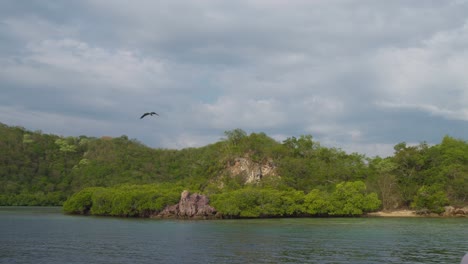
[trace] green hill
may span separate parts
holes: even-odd
[[[447,136],[442,139],[441,143],[433,146],[423,143],[417,146],[408,146],[404,143],[396,144],[394,156],[383,159],[379,157],[371,158],[355,153],[349,154],[339,149],[323,147],[309,135],[289,138],[279,143],[262,132],[248,135],[240,129],[225,132],[225,139],[203,147],[178,150],[150,148],[127,136],[94,138],[85,136],[65,137],[0,124],[0,205],[61,205],[68,199],[69,212],[86,213],[91,209],[75,203],[80,199],[84,203],[108,196],[110,200],[121,199],[123,208],[95,208],[95,214],[124,215],[145,215],[150,210],[159,210],[166,205],[173,203],[180,191],[185,189],[207,195],[219,211],[232,216],[279,216],[305,213],[313,215],[355,215],[380,208],[391,209],[410,207],[440,212],[444,205],[465,206],[468,202],[468,142]],[[125,198],[131,208],[125,209]],[[166,193],[163,199],[160,193]]]

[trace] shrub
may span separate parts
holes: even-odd
[[[74,214],[88,214],[93,204],[92,197],[95,191],[102,189],[103,188],[97,187],[90,187],[92,188],[87,188],[82,190],[78,192],[73,195],[63,203],[63,210],[65,213]]]
[[[331,204],[328,198],[329,195],[326,193],[317,189],[315,189],[311,191],[306,195],[305,194],[304,209],[305,213],[312,215],[326,215],[330,212],[331,208]]]
[[[163,185],[123,185],[119,186],[106,188],[100,187],[95,187],[87,188],[73,195],[64,203],[63,208],[64,212],[74,214],[110,215],[113,216],[145,216],[163,209],[168,205],[176,204],[180,198],[180,187],[175,187]]]
[[[381,202],[375,193],[366,194],[366,185],[361,181],[356,181],[354,182],[343,182],[336,185],[336,189],[332,194],[330,198],[331,206],[330,215],[335,215],[348,216],[361,215],[366,212],[377,210],[380,206]]]
[[[416,195],[415,195],[413,203],[411,205],[412,208],[420,210],[426,209],[430,212],[441,213],[445,211],[444,206],[448,204],[448,199],[445,192],[443,191],[441,187],[437,185],[431,186],[423,186],[418,190]]]
[[[211,198],[212,202],[211,203],[215,208],[225,216],[236,217],[256,217],[279,216],[289,216],[302,213],[303,209],[304,192],[292,190],[288,191],[281,191],[268,188],[264,189],[251,187],[246,188],[214,195]]]

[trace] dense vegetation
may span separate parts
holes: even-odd
[[[307,194],[302,191],[294,190],[279,190],[268,188],[260,188],[248,187],[237,190],[214,195],[212,204],[216,208],[224,215],[236,217],[255,217],[288,216],[301,216],[305,215],[320,216],[350,216],[361,215],[366,212],[374,211],[378,209],[381,203],[375,193],[366,194],[366,187],[364,183],[360,181],[354,182],[345,182],[338,184],[332,193],[323,192],[318,189],[314,189]]]
[[[339,149],[323,147],[309,135],[288,138],[282,142],[277,142],[263,133],[253,133],[249,135],[240,129],[227,131],[223,140],[203,147],[178,150],[162,149],[153,149],[125,136],[115,138],[67,137],[45,134],[40,131],[30,131],[20,127],[10,127],[0,123],[0,205],[64,205],[64,210],[73,213],[86,213],[125,216],[143,216],[176,202],[182,189],[207,194],[218,211],[234,217],[283,216],[307,214],[312,215],[357,215],[380,208],[386,209],[411,208],[440,212],[445,205],[463,206],[468,204],[468,143],[463,140],[445,136],[440,144],[430,146],[424,142],[416,146],[409,146],[405,143],[396,144],[393,156],[386,158],[375,157],[371,158],[355,153],[349,154]],[[265,177],[256,183],[246,183],[244,175],[232,175],[226,168],[238,157],[245,157],[258,164],[273,163],[276,168],[276,177]]]
[[[160,211],[169,205],[176,204],[179,200],[182,189],[176,186],[164,186],[152,184],[153,185],[123,185],[111,188],[97,187],[88,187],[76,193],[63,204],[64,211],[68,213],[79,214],[89,214],[115,216],[149,216],[151,213]]]

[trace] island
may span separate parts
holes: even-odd
[[[279,142],[263,133],[247,133],[239,128],[226,132],[221,140],[203,147],[180,149],[166,149],[150,148],[124,135],[119,137],[65,137],[0,124],[0,202],[2,206],[54,205],[62,206],[65,213],[72,214],[159,218],[210,219],[274,217],[351,217],[361,216],[374,217],[410,216],[421,217],[447,216],[460,217],[468,215],[468,142],[445,135],[440,144],[430,145],[424,142],[411,146],[403,142],[395,145],[395,155],[388,157],[370,157],[357,153],[348,153],[338,148],[323,146],[310,135],[291,137]]]

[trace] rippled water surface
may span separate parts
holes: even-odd
[[[321,218],[188,221],[71,216],[62,214],[59,208],[36,208],[0,207],[0,263],[180,263],[390,263],[459,263],[464,254],[468,251],[468,218]]]

